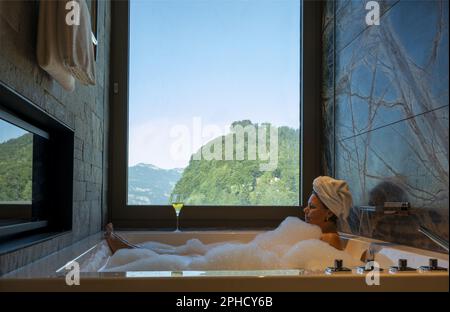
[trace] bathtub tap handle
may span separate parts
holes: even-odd
[[[427,266],[420,266],[418,270],[420,271],[418,272],[426,272],[435,271],[433,272],[442,271],[447,271],[447,269],[442,267],[439,267],[438,264],[438,259],[431,258],[430,260],[429,258],[429,265]]]
[[[399,259],[398,262],[398,268],[401,270],[403,270],[407,268],[407,260],[405,259]]]
[[[438,260],[436,259],[429,259],[429,265],[431,269],[436,269],[438,266]]]
[[[408,267],[408,264],[407,259],[399,259],[398,262],[398,266],[391,266],[389,270],[390,273],[407,272],[415,271],[415,269]]]
[[[327,267],[325,271],[326,274],[331,274],[341,272],[351,272],[351,270],[350,269],[343,266],[343,260],[341,259],[335,259],[334,262],[334,267]]]

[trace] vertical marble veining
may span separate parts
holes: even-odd
[[[354,206],[348,225],[344,230],[371,237],[429,249],[440,249],[416,230],[420,224],[448,240],[449,181],[448,172],[448,106],[449,102],[448,87],[449,66],[448,41],[448,1],[383,1],[380,26],[364,26],[364,1],[336,1],[334,21],[327,17],[327,27],[335,24],[334,35],[328,35],[325,27],[323,36],[324,56],[323,69],[324,83],[323,98],[324,150],[325,160],[324,172],[333,172],[335,177],[348,180],[354,196]],[[365,205],[381,205],[387,201],[408,201],[411,205],[410,216],[401,216],[367,213],[362,213],[358,207]],[[330,68],[334,68],[334,78],[329,78]],[[331,52],[335,62],[329,62]],[[335,36],[334,43],[327,38]],[[330,100],[330,94],[334,94],[334,99]]]

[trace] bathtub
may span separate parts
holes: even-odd
[[[449,291],[449,271],[425,272],[418,270],[406,272],[391,272],[388,267],[397,264],[399,259],[406,259],[409,266],[415,269],[428,264],[430,258],[438,259],[440,267],[448,268],[448,255],[369,239],[346,234],[340,234],[347,252],[357,259],[368,249],[375,246],[375,259],[384,271],[379,273],[379,285],[368,285],[366,273],[355,267],[347,272],[310,272],[301,268],[293,270],[215,271],[156,271],[134,272],[97,272],[106,262],[109,256],[107,246],[100,232],[80,242],[36,262],[4,275],[0,277],[0,291],[174,291],[178,292],[195,291],[319,291]],[[154,241],[174,245],[183,245],[188,239],[196,238],[207,244],[228,241],[248,242],[261,232],[255,231],[200,231],[178,232],[128,232],[117,232],[132,243]],[[80,285],[66,285],[66,265],[71,266],[74,260],[80,265]]]

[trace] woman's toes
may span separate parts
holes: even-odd
[[[113,227],[112,223],[108,223],[105,227],[105,234],[104,234],[106,238],[112,237],[111,236],[113,232]]]

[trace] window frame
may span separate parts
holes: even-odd
[[[45,172],[47,184],[45,193],[40,195],[44,196],[44,201],[39,200],[39,205],[35,207],[34,202],[23,204],[0,204],[1,213],[0,218],[5,220],[23,216],[30,221],[9,225],[0,226],[0,255],[6,253],[50,239],[72,230],[73,188],[73,176],[74,130],[48,114],[29,100],[0,81],[0,117],[10,123],[48,140],[46,148],[46,154],[48,158],[45,163]]]
[[[320,152],[321,142],[321,102],[322,32],[322,19],[323,1],[298,0],[302,2],[300,6],[300,114],[300,186],[300,206],[193,206],[185,205],[180,214],[179,225],[180,229],[263,228],[274,228],[287,216],[304,216],[301,208],[307,201],[312,189],[312,180],[322,172]],[[112,25],[110,74],[110,122],[109,145],[109,191],[108,195],[109,205],[108,219],[119,229],[134,229],[173,230],[176,226],[176,213],[170,205],[145,205],[139,206],[127,204],[128,170],[128,129],[129,69],[128,65],[130,41],[129,37],[130,1],[112,1],[111,14]],[[305,82],[304,77],[308,78]]]

